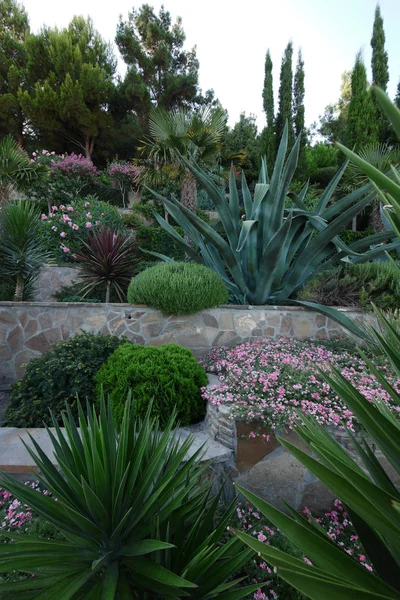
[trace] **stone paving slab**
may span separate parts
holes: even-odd
[[[53,450],[51,441],[47,431],[43,428],[20,429],[18,428],[0,428],[0,470],[4,471],[10,474],[21,475],[31,475],[32,471],[37,472],[38,470],[33,460],[24,445],[22,440],[26,443],[28,447],[33,448],[33,444],[29,434],[37,442],[48,457],[55,463]],[[233,452],[220,443],[213,440],[207,431],[204,424],[200,424],[189,427],[179,429],[179,437],[183,442],[191,433],[194,437],[194,441],[188,456],[188,458],[204,444],[205,454],[203,460],[215,463],[221,463],[231,461]]]

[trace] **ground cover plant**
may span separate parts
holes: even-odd
[[[370,372],[364,359],[358,355],[352,345],[344,346],[307,340],[302,341],[284,338],[277,340],[266,340],[243,343],[231,349],[223,348],[213,350],[202,360],[206,370],[218,374],[221,387],[214,386],[203,390],[203,396],[210,402],[217,405],[227,403],[231,408],[231,415],[246,421],[261,421],[275,430],[287,427],[291,428],[296,422],[295,410],[311,416],[323,425],[343,427],[343,423],[353,432],[358,425],[352,412],[323,378],[319,370],[329,373],[335,368],[370,401],[379,398],[395,412],[400,413],[400,407],[393,402],[388,392],[374,374]],[[400,391],[400,379],[393,371],[388,361],[375,356],[375,362],[380,371],[395,390]]]
[[[10,402],[6,410],[5,419],[6,426],[25,427],[41,427],[45,424],[51,424],[50,413],[50,408],[60,423],[67,402],[73,415],[77,418],[77,394],[84,403],[86,399],[92,399],[94,394],[94,376],[102,365],[120,344],[126,343],[126,338],[109,335],[83,332],[74,336],[70,339],[56,344],[47,352],[40,357],[31,359],[28,364],[24,376],[16,382],[12,389]]]
[[[132,393],[132,414],[137,417],[144,417],[151,402],[153,414],[157,416],[162,427],[168,423],[172,411],[175,410],[179,421],[183,426],[198,422],[205,416],[206,404],[200,389],[207,384],[207,377],[203,367],[198,364],[191,351],[174,344],[168,344],[158,347],[144,347],[136,344],[126,343],[119,347],[108,359],[95,376],[98,399],[103,393],[109,396],[113,407],[113,414],[117,423],[121,422],[128,393]]]
[[[168,263],[161,263],[147,269],[131,280],[128,290],[128,302],[135,304],[144,304],[162,311],[165,314],[181,315],[186,314],[193,314],[202,310],[224,304],[228,301],[228,291],[222,277],[207,267],[194,263],[170,262]]]

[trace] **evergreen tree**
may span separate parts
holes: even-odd
[[[340,89],[340,96],[337,102],[326,107],[324,113],[320,119],[320,125],[317,131],[320,135],[327,139],[328,143],[333,143],[337,141],[341,143],[345,143],[349,105],[351,98],[351,81],[352,71],[345,71],[341,77],[342,81]]]
[[[293,80],[292,66],[293,50],[293,43],[290,41],[285,49],[281,64],[280,81],[279,94],[278,111],[275,124],[276,148],[278,148],[281,140],[286,121],[288,122],[288,150],[290,151],[294,141],[292,102]]]
[[[266,114],[267,126],[262,132],[263,144],[263,148],[267,158],[267,164],[270,171],[273,167],[275,156],[275,130],[273,84],[273,76],[272,72],[273,64],[271,58],[269,48],[266,53],[265,64],[265,73],[263,93],[263,106],[265,114]]]
[[[45,28],[36,36],[31,36],[26,46],[27,52],[28,77],[33,84],[32,90],[19,91],[19,99],[22,107],[33,125],[53,148],[58,149],[61,142],[64,149],[66,140],[71,143],[73,149],[83,151],[88,159],[92,157],[96,141],[101,132],[111,127],[112,121],[108,107],[114,91],[113,76],[117,67],[111,48],[94,28],[91,19],[86,20],[82,17],[74,17],[68,28],[62,30]]]
[[[355,65],[352,73],[351,84],[351,98],[348,109],[348,115],[346,131],[346,143],[349,148],[354,148],[358,149],[363,147],[367,144],[378,141],[378,126],[375,109],[370,95],[368,91],[368,85],[366,69],[362,59],[361,52],[359,52],[356,57]]]
[[[233,128],[226,132],[223,141],[226,155],[238,155],[243,151],[244,157],[240,164],[249,185],[252,181],[257,181],[261,164],[260,163],[260,146],[255,116],[251,114],[248,117],[244,112],[240,114],[240,118]]]
[[[293,114],[295,135],[296,137],[301,136],[299,157],[298,169],[298,173],[303,172],[305,167],[304,158],[304,150],[307,140],[305,125],[305,118],[304,97],[305,93],[304,80],[305,76],[304,71],[304,63],[301,50],[299,50],[298,59],[294,80],[293,99]]]
[[[14,0],[1,0],[0,5],[0,138],[11,133],[22,147],[25,121],[18,98],[18,91],[20,87],[25,85],[26,75],[26,59],[25,40],[29,32],[29,22],[25,9]]]
[[[385,49],[385,35],[383,25],[383,21],[380,10],[379,3],[375,10],[375,16],[371,41],[372,53],[372,58],[371,62],[373,83],[377,85],[386,91],[389,79],[388,60],[388,55]],[[388,141],[389,135],[389,124],[382,111],[379,104],[374,96],[372,100],[375,108],[378,125],[378,141],[383,143]]]
[[[400,80],[397,87],[397,90],[394,102],[395,102],[396,107],[400,109]]]
[[[145,129],[148,124],[151,105],[156,105],[168,111],[177,108],[187,107],[192,108],[197,104],[203,104],[207,101],[199,94],[198,81],[199,63],[196,54],[196,47],[189,51],[183,50],[185,35],[180,16],[173,25],[170,14],[162,5],[158,17],[151,6],[145,4],[138,10],[134,10],[129,14],[127,22],[120,19],[116,35],[116,43],[128,68],[124,83],[124,93],[130,105],[130,109],[136,113]]]

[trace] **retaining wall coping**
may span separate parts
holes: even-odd
[[[11,307],[37,307],[65,308],[72,307],[86,307],[97,308],[110,307],[138,309],[146,308],[146,310],[159,312],[157,309],[141,304],[136,305],[127,303],[107,303],[75,302],[24,301],[23,302],[5,301],[0,301],[0,306]],[[318,312],[318,310],[313,308],[285,305],[220,305],[213,308],[205,309],[201,312],[212,310],[237,310],[256,311],[307,312]],[[325,307],[332,308],[340,312],[348,312],[360,316],[368,314],[350,307]],[[194,315],[177,315],[183,318],[192,316]]]

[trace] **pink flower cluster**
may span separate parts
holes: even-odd
[[[231,407],[231,416],[248,421],[261,421],[272,428],[287,427],[292,428],[295,418],[294,409],[315,417],[320,424],[343,427],[343,423],[354,432],[355,417],[318,373],[317,367],[328,373],[333,365],[369,400],[380,399],[387,403],[393,411],[399,411],[400,407],[391,405],[389,394],[382,387],[374,375],[369,372],[363,360],[353,352],[343,349],[336,349],[317,342],[292,340],[287,338],[276,340],[264,340],[245,343],[231,349],[221,348],[211,351],[202,362],[207,371],[219,374],[220,385],[203,389],[203,397],[214,405],[227,404]],[[395,377],[387,364],[382,362],[378,367],[397,392],[400,393],[400,379]]]
[[[51,171],[54,173],[59,172],[67,176],[94,177],[98,175],[97,168],[93,165],[92,161],[79,154],[71,153],[73,154],[65,154],[61,155],[60,159],[56,160],[51,163]]]
[[[130,179],[132,183],[138,174],[139,170],[131,164],[123,161],[114,161],[108,165],[108,172],[111,178],[112,179],[116,179],[125,178]]]
[[[8,531],[19,529],[29,524],[32,520],[34,516],[30,508],[19,501],[9,492],[3,489],[0,489],[0,510],[2,515],[1,526],[4,529]],[[49,492],[40,488],[37,482],[27,483],[31,488],[45,495],[49,495]]]
[[[317,522],[323,527],[333,541],[346,552],[360,562],[367,570],[372,571],[373,569],[350,520],[340,500],[336,499],[332,508],[322,518],[314,517]],[[268,522],[263,517],[247,500],[238,504],[236,508],[236,516],[233,527],[249,533],[267,545],[271,544],[279,549],[280,543],[283,539],[278,529],[273,526],[266,524]],[[276,599],[285,600],[285,583],[276,575],[271,567],[260,558],[254,558],[253,583],[268,581],[267,585],[262,591],[261,587],[252,597],[256,600],[265,600]],[[311,511],[306,507],[303,513],[311,524]],[[302,560],[307,564],[312,565],[311,561],[304,555]]]

